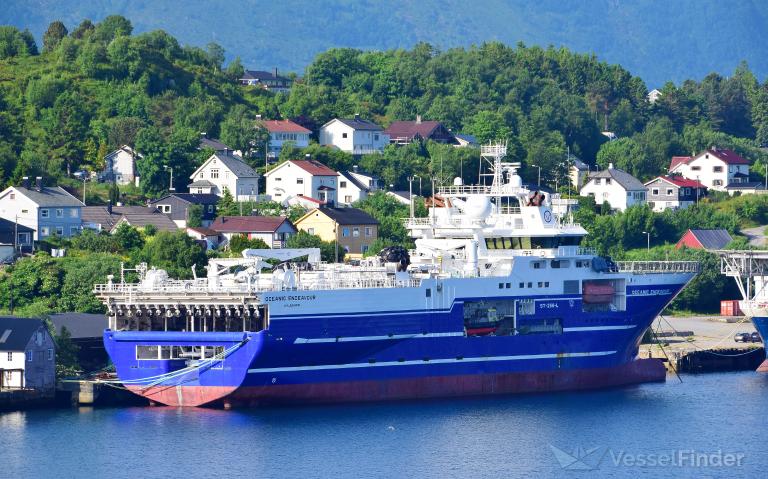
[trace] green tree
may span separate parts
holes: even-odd
[[[321,251],[321,260],[328,262],[336,262],[337,251],[340,259],[344,254],[343,249],[340,249],[336,243],[332,241],[330,242],[323,241],[320,237],[310,234],[306,231],[300,230],[297,234],[289,237],[286,241],[286,248],[319,248]]]
[[[137,262],[145,262],[150,265],[158,268],[165,269],[172,278],[184,279],[192,277],[193,265],[200,274],[207,263],[205,249],[183,231],[170,232],[162,231],[147,240],[142,249],[136,252],[134,258]]]
[[[120,249],[120,251],[128,252],[132,250],[138,249],[143,247],[144,241],[137,229],[125,223],[121,223],[114,232],[113,234],[116,243]]]
[[[244,249],[269,249],[270,247],[261,238],[248,239],[246,235],[236,235],[231,238],[228,244],[228,248],[231,254],[239,257]]]
[[[217,203],[216,210],[219,216],[239,216],[239,209],[238,205],[235,201],[230,191],[225,186],[222,196]]]
[[[56,378],[59,379],[75,376],[80,373],[82,369],[78,359],[78,354],[80,347],[73,342],[69,330],[64,326],[62,326],[60,333],[53,336],[56,348]]]
[[[198,204],[193,204],[188,208],[187,213],[187,227],[202,227],[203,206]]]
[[[57,20],[50,23],[43,35],[43,52],[49,52],[54,50],[64,38],[68,35],[68,31],[64,24],[61,21]]]

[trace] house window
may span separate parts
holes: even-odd
[[[342,134],[342,138],[347,138],[348,136],[349,135],[345,132],[343,133]]]
[[[167,213],[165,214],[171,213],[171,205],[158,205],[159,209],[162,213]]]
[[[64,210],[60,208],[59,208],[57,209],[56,210],[56,218],[63,218],[64,214]]]
[[[714,172],[717,173],[724,171],[722,166],[714,166],[713,169]]]
[[[352,203],[352,196],[350,195],[345,195],[345,203]]]
[[[71,226],[70,229],[70,236],[79,234],[79,227],[75,226]]]
[[[611,178],[606,178],[605,180],[605,184],[607,185],[611,184]]]
[[[13,352],[10,352],[10,350],[7,354],[7,361],[10,362],[13,360]]]
[[[377,134],[374,135],[374,140],[377,141],[379,140],[379,135]]]
[[[48,236],[50,233],[50,228],[46,226],[42,227],[41,226],[41,231],[40,233],[42,237]]]
[[[54,357],[53,350],[54,349],[50,348],[47,350],[48,356],[47,360],[52,361]]]
[[[207,206],[208,213],[214,213],[214,206],[215,205],[211,204]]]
[[[27,352],[26,350],[26,361],[31,362],[33,359],[33,352],[32,350],[28,350]]]
[[[57,226],[56,229],[56,235],[61,236],[63,236],[64,232],[64,228],[61,226]]]
[[[342,181],[339,183],[339,187],[341,188],[345,188],[347,187],[347,183],[346,181]]]
[[[304,183],[304,182],[303,178],[297,178],[297,181],[296,181],[298,185],[303,185]]]
[[[659,190],[658,188],[654,188],[653,190],[652,188],[652,193],[653,195],[657,195],[659,194]]]
[[[281,178],[277,177],[276,176],[275,181],[279,181],[277,182],[281,181]]]
[[[69,216],[72,218],[77,218],[79,215],[79,213],[77,209],[75,208],[73,208],[69,210]]]
[[[40,213],[41,218],[49,218],[49,210],[47,209],[42,209],[41,208]]]
[[[700,171],[701,169],[701,167],[699,166],[692,166],[691,169],[693,171]]]
[[[210,173],[211,173],[211,179],[218,179],[219,177],[219,170],[217,169],[212,169]]]
[[[364,255],[369,249],[369,246],[367,245],[362,245],[361,250],[361,251]]]
[[[344,227],[342,230],[342,236],[345,237],[349,237],[350,235],[350,231],[348,227]]]
[[[315,234],[315,232],[314,228],[308,228],[307,230],[308,234],[313,235]]]
[[[198,174],[198,179],[204,179],[204,172],[200,172],[199,176]]]
[[[16,199],[16,193],[11,193],[11,199],[14,200]],[[8,354],[10,354],[9,352]]]
[[[666,190],[667,196],[673,196],[674,192],[672,188],[669,188]]]
[[[359,237],[360,235],[360,231],[359,227],[353,227],[352,234],[353,237]]]
[[[722,180],[713,180],[713,186],[721,186],[722,184]]]
[[[600,178],[596,178],[594,179],[595,185],[599,185],[601,184],[601,180]]]
[[[30,243],[30,233],[24,232],[22,233],[18,233],[18,235],[17,242],[21,244],[26,244]]]
[[[372,227],[365,227],[365,236],[368,237],[372,236]]]

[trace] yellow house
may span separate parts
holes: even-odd
[[[362,210],[355,208],[347,208],[327,207],[323,206],[309,212],[295,222],[295,226],[299,229],[318,236],[325,241],[338,241],[339,246],[344,249],[349,257],[361,257],[378,237],[378,221],[370,215]]]

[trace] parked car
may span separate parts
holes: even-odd
[[[751,341],[754,342],[762,342],[762,339],[759,333],[757,332],[753,332],[751,335]]]
[[[737,333],[734,337],[734,341],[737,342],[742,342],[746,343],[752,341],[752,337],[751,333],[747,332],[739,332],[741,333]]]

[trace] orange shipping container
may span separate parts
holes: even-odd
[[[721,316],[741,316],[744,314],[740,309],[738,300],[722,300],[721,303]]]

